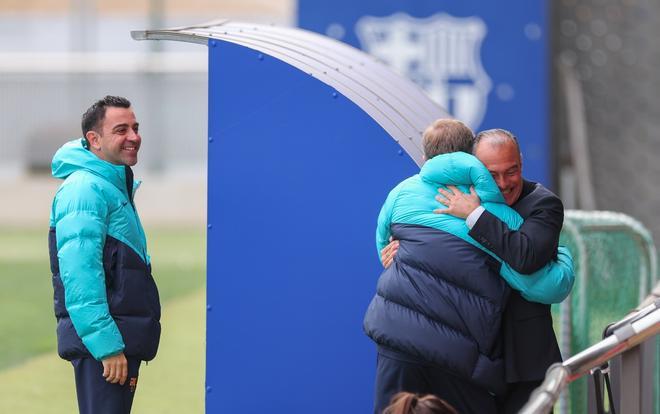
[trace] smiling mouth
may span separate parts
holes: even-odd
[[[135,152],[139,149],[136,147],[123,147],[122,150],[132,152],[136,151]]]

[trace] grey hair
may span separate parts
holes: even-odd
[[[504,144],[507,142],[512,142],[515,144],[517,152],[520,154],[521,152],[519,143],[517,138],[514,134],[507,130],[501,129],[491,129],[487,130],[481,131],[475,136],[472,149],[472,153],[475,154],[480,141],[487,138],[490,143],[497,146]]]

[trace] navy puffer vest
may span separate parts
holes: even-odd
[[[495,393],[503,393],[504,379],[500,332],[501,317],[510,290],[499,274],[500,264],[486,253],[458,237],[437,229],[415,225],[393,224],[391,230],[393,237],[401,243],[394,263],[381,274],[377,287],[377,292],[370,304],[364,319],[364,331],[379,345],[408,355],[436,366]]]

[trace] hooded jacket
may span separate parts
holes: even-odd
[[[468,185],[473,185],[485,208],[513,228],[518,228],[522,222],[521,216],[507,206],[489,172],[474,156],[464,153],[442,154],[426,162],[420,173],[405,180],[391,191],[379,215],[377,234],[377,247],[379,251],[389,242],[390,235],[401,242],[392,265],[384,271],[378,281],[377,292],[369,306],[364,321],[365,332],[379,345],[440,367],[460,377],[496,393],[504,390],[504,378],[500,336],[501,319],[509,291],[507,282],[525,295],[546,300],[561,300],[568,294],[573,283],[572,261],[567,249],[561,252],[559,261],[550,264],[532,276],[518,274],[469,236],[464,220],[448,215],[432,213],[438,207],[435,198],[437,187],[452,184],[467,192]]]
[[[91,356],[98,360],[123,352],[127,356],[149,361],[155,357],[160,337],[160,304],[157,288],[153,278],[143,229],[133,203],[133,195],[140,182],[134,182],[130,167],[114,165],[99,158],[83,146],[83,140],[78,139],[67,143],[56,152],[52,162],[52,176],[64,180],[53,200],[50,218],[49,245],[51,269],[53,275],[54,309],[57,322],[58,352],[61,357],[68,360]]]
[[[569,250],[561,245],[558,249],[556,260],[550,262],[532,274],[522,274],[516,271],[499,257],[472,238],[464,220],[450,215],[432,213],[438,207],[435,198],[437,188],[452,185],[458,186],[463,192],[469,192],[469,186],[473,185],[485,209],[497,217],[512,230],[518,230],[523,223],[523,219],[516,211],[505,204],[504,199],[491,175],[483,164],[474,156],[461,152],[438,155],[425,163],[418,174],[402,182],[390,192],[379,214],[376,237],[378,253],[389,243],[391,223],[400,223],[427,226],[453,234],[489,254],[501,263],[500,274],[513,289],[519,291],[526,300],[545,304],[560,303],[568,296],[574,283],[574,273],[572,256]]]

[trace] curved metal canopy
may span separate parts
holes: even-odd
[[[204,44],[221,41],[237,44],[274,57],[293,66],[332,87],[352,101],[367,113],[393,137],[418,165],[422,165],[422,133],[435,119],[451,117],[448,113],[432,100],[413,82],[395,73],[391,69],[364,52],[346,44],[322,35],[298,28],[290,28],[219,20],[194,26],[155,30],[131,31],[132,37],[137,40],[170,40]]]

